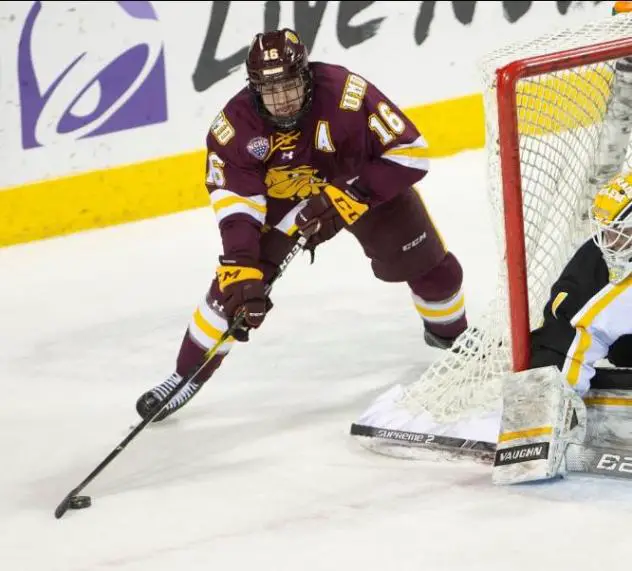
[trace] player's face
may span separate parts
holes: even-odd
[[[609,229],[605,229],[603,232],[603,240],[606,247],[616,252],[620,252],[629,249],[632,244],[632,225],[631,227],[623,228],[619,230]]]
[[[305,90],[304,84],[301,78],[294,78],[263,85],[261,89],[261,94],[263,102],[268,112],[272,115],[278,117],[290,117],[297,113],[301,109],[303,102]]]

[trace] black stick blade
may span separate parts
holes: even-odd
[[[72,492],[67,495],[57,507],[54,513],[56,519],[60,519],[66,512],[69,508],[73,496]]]

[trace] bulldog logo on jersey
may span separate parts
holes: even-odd
[[[317,170],[307,165],[292,168],[287,166],[272,167],[266,172],[265,183],[268,190],[267,193],[270,197],[282,199],[301,200],[319,192],[327,183],[317,176]]]

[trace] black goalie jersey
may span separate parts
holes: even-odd
[[[582,395],[589,389],[595,372],[595,364],[604,358],[617,367],[632,367],[632,275],[617,285],[609,282],[607,268],[599,249],[592,240],[587,240],[571,259],[552,288],[550,298],[544,310],[544,319],[542,325],[531,333],[532,368],[556,364],[571,385]]]

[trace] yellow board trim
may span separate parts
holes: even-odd
[[[206,156],[204,151],[164,158],[136,164],[25,185],[0,191],[0,246],[16,244],[163,215],[209,205],[210,201],[204,183],[205,178]]]
[[[13,187],[0,190],[0,247],[69,234],[89,229],[105,227],[207,206],[211,204],[205,186],[206,152],[201,150],[144,162]],[[418,127],[429,143],[428,157],[445,157],[468,149],[481,148],[484,143],[484,128],[482,95],[472,95],[408,109],[404,111]]]
[[[410,108],[404,110],[405,114],[415,125],[428,143],[427,158],[444,158],[464,151],[483,148],[485,144],[485,124],[483,98],[480,93],[452,99],[444,100]]]
[[[604,67],[597,70],[587,70],[581,73],[562,72],[543,81],[538,78],[521,80],[517,85],[518,125],[521,135],[540,136],[592,125],[604,116],[608,99],[604,94],[609,93],[613,75],[610,69]]]
[[[0,247],[17,244],[174,213],[195,208],[209,206],[210,202],[204,182],[206,173],[206,153],[202,147],[198,151],[160,158],[144,162],[0,189]],[[444,158],[464,151],[484,148],[485,142],[485,128],[483,96],[478,93],[403,109],[404,113],[418,128],[430,146],[420,152],[429,158]],[[519,87],[519,96],[525,109],[537,108],[535,103],[546,108],[561,104],[563,111],[554,113],[551,120],[542,119],[534,123],[528,112],[521,114],[519,125],[522,133],[533,135],[591,123],[600,119],[603,109],[581,105],[591,99],[591,94],[606,88],[610,77],[605,73],[589,72],[590,76],[576,76],[568,81],[556,78],[542,82],[537,86],[522,81]]]

